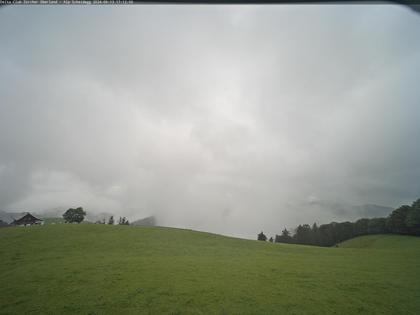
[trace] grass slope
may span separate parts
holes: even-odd
[[[355,248],[378,249],[389,249],[408,250],[410,251],[415,250],[419,250],[420,237],[399,235],[400,236],[392,235],[369,235],[351,239],[340,244],[339,246],[343,248]]]
[[[364,314],[419,314],[420,306],[420,239],[395,236],[384,236],[379,244],[400,244],[397,246],[374,246],[369,249],[352,248],[351,241],[344,243],[342,248],[326,248],[281,244],[273,244],[232,238],[192,231],[166,228],[98,225],[51,225],[25,228],[19,227],[0,229],[0,314]]]

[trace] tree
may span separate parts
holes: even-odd
[[[289,231],[285,228],[282,232],[282,234],[280,235],[276,235],[275,238],[275,242],[284,243],[292,243],[292,238]]]
[[[386,218],[373,218],[369,220],[368,226],[368,230],[369,234],[382,234],[387,232],[386,222]]]
[[[311,244],[315,245],[319,245],[319,232],[318,227],[316,223],[313,223],[311,231]]]
[[[125,218],[127,217],[120,217],[119,219],[119,223],[117,224],[122,225],[129,225],[129,221]]]
[[[408,212],[406,218],[405,223],[409,233],[415,235],[420,235],[420,199],[416,200],[418,201],[413,202],[413,203]]]
[[[368,234],[369,228],[369,222],[370,220],[366,218],[364,218],[357,220],[353,225],[353,230],[355,235],[363,235]]]
[[[299,225],[296,229],[293,239],[296,243],[301,244],[311,244],[311,229],[310,225],[306,224],[302,224],[304,225]]]
[[[274,239],[273,241],[273,237],[270,237],[269,242],[273,243]]]
[[[259,234],[258,235],[258,240],[261,241],[266,241],[267,239],[266,235],[262,232]]]
[[[386,224],[388,229],[393,233],[403,234],[407,234],[409,232],[408,231],[406,223],[407,216],[410,211],[411,207],[407,205],[403,205],[392,212],[388,218]]]
[[[65,223],[71,223],[75,222],[79,223],[83,221],[85,216],[86,216],[86,212],[84,211],[82,207],[75,208],[77,209],[69,208],[63,215],[63,217],[65,221]]]
[[[108,223],[109,225],[113,225],[114,223],[114,219],[112,215],[109,219]]]
[[[336,222],[332,222],[328,224],[323,224],[318,227],[319,235],[319,245],[324,246],[331,246],[335,244],[336,242],[334,227],[337,223]]]
[[[275,242],[304,244],[324,246],[332,246],[356,236],[371,234],[375,234],[392,233],[414,235],[420,236],[420,199],[417,199],[411,206],[403,205],[396,209],[386,218],[373,218],[369,219],[365,218],[360,219],[355,222],[332,222],[328,224],[323,224],[319,226],[315,223],[311,227],[307,224],[300,225],[295,229],[295,233],[292,237],[287,229],[283,230],[281,235],[275,235]],[[260,237],[263,233],[257,235]]]
[[[354,230],[353,223],[346,221],[348,222],[344,222],[338,223],[335,225],[336,234],[335,232],[336,240],[335,238],[335,243],[338,243],[351,238],[354,236],[353,231]]]

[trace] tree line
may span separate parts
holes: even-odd
[[[323,246],[332,246],[349,239],[359,236],[373,234],[384,234],[388,233],[420,236],[420,199],[413,202],[411,206],[407,205],[403,205],[393,211],[388,217],[382,218],[362,218],[354,222],[332,222],[328,224],[323,224],[319,226],[315,223],[311,226],[308,224],[302,224],[297,227],[294,234],[286,229],[283,230],[280,235],[275,235],[274,240],[271,236],[269,242],[288,243]],[[268,239],[262,231],[256,238],[261,241],[265,241]]]
[[[63,217],[65,221],[65,223],[81,223],[84,219],[87,213],[86,212],[82,207],[80,207],[73,209],[74,208],[69,208],[63,215]],[[115,221],[113,216],[111,216],[106,224],[105,219],[101,221],[99,220],[94,223],[99,224],[103,224],[114,225]],[[130,225],[129,220],[124,217],[120,217],[118,223],[118,225]]]

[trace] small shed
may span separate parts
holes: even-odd
[[[10,224],[15,225],[24,225],[22,226],[31,225],[39,225],[43,223],[43,220],[37,218],[28,212],[29,213],[27,213],[19,219],[17,220],[15,220]]]

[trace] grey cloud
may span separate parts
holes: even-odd
[[[0,209],[42,209],[83,205],[91,212],[110,212],[136,218],[154,214],[162,224],[199,229],[240,236],[251,237],[262,228],[273,234],[298,223],[353,218],[358,205],[373,204],[396,206],[419,197],[420,151],[414,142],[420,134],[417,82],[420,78],[420,18],[408,9],[397,6],[155,6],[87,7],[10,7],[0,10],[0,185]],[[335,211],[331,204],[341,204],[343,211]]]

